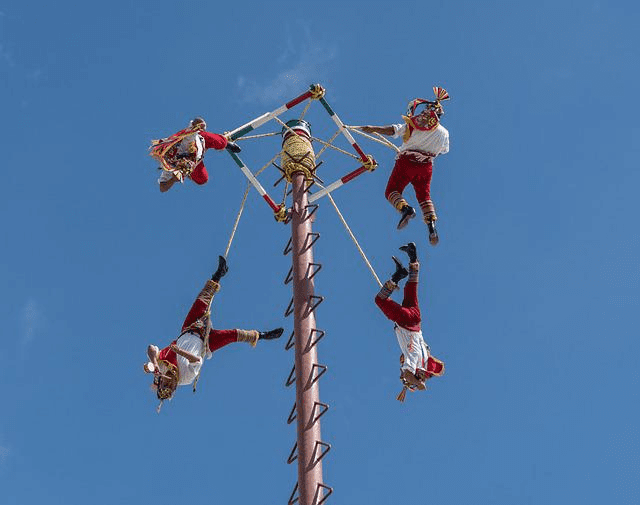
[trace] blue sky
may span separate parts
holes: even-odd
[[[295,439],[295,427],[285,424],[295,393],[283,386],[294,360],[283,341],[225,347],[207,363],[196,396],[186,388],[156,416],[156,402],[141,367],[147,343],[168,344],[226,244],[247,181],[226,153],[208,152],[209,185],[186,184],[160,195],[154,161],[146,155],[149,141],[181,129],[192,116],[204,115],[211,131],[228,131],[300,94],[314,81],[327,87],[327,99],[347,125],[397,123],[410,98],[431,96],[432,85],[443,85],[452,96],[443,123],[451,133],[451,152],[436,161],[431,192],[439,212],[440,245],[430,248],[419,219],[399,233],[395,228],[398,216],[382,197],[394,153],[364,139],[361,145],[379,161],[379,168],[334,192],[335,199],[381,278],[389,275],[398,246],[415,240],[423,262],[420,290],[426,339],[448,370],[426,393],[410,395],[404,405],[396,402],[399,351],[391,325],[372,303],[377,287],[326,198],[322,200],[314,230],[321,233],[314,257],[325,266],[316,278],[316,292],[327,299],[316,312],[318,327],[326,331],[318,357],[330,369],[320,382],[320,397],[332,407],[322,419],[322,438],[333,446],[324,463],[325,482],[335,490],[328,503],[388,504],[406,500],[443,504],[634,503],[639,502],[638,313],[639,292],[638,185],[639,136],[637,95],[640,9],[634,2],[326,2],[319,4],[296,2],[179,5],[166,2],[27,2],[0,3],[0,143],[3,153],[3,242],[0,252],[0,389],[0,501],[1,505],[153,502],[159,505],[185,499],[209,503],[285,503],[295,483],[296,469],[285,462]],[[293,321],[282,317],[292,293],[283,283],[291,260],[281,254],[289,235],[253,189],[229,256],[230,272],[213,307],[214,326],[267,329],[282,324],[290,334]],[[278,151],[277,139],[243,141],[243,159],[256,171]],[[331,155],[319,173],[329,183],[356,167],[349,158]],[[336,131],[316,102],[308,113],[315,136],[327,139]],[[260,178],[275,199],[282,197],[272,168]]]

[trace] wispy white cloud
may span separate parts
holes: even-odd
[[[330,44],[322,44],[312,41],[310,31],[306,30],[305,37],[299,38],[287,37],[286,44],[281,54],[275,58],[276,64],[285,68],[279,71],[274,78],[262,83],[243,76],[238,76],[237,85],[242,102],[257,102],[263,105],[272,105],[291,98],[303,91],[312,83],[325,81],[330,73],[330,64],[337,56],[337,46]]]
[[[31,299],[26,304],[22,310],[22,317],[23,331],[21,343],[24,348],[32,342],[38,330],[42,327],[43,321],[43,316],[38,304],[35,300]]]

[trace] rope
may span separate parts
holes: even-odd
[[[384,145],[398,152],[399,152],[399,148],[394,144],[380,134],[375,132],[376,138],[360,130],[359,127],[353,126],[345,126],[348,130],[353,131],[369,139]]]
[[[285,183],[283,197],[281,205],[284,207],[286,201],[287,193],[289,185],[289,181],[285,178]]]
[[[237,141],[252,139],[261,138],[271,136],[280,135],[280,132],[273,132],[271,133],[259,134],[248,136],[244,136],[237,139]]]
[[[341,132],[339,129],[328,142],[329,145],[332,145],[333,142],[336,138]],[[324,151],[328,148],[328,145],[324,145],[316,156],[316,159],[320,158],[320,157]]]
[[[304,117],[310,106],[312,102],[312,98],[311,100],[307,100],[307,103],[301,114],[299,119],[302,120]]]
[[[338,151],[357,160],[360,160],[360,157],[341,149],[316,137],[312,137],[312,140],[319,142],[327,147],[329,147]]]
[[[260,169],[254,174],[254,177],[257,177],[259,175],[277,159],[280,155],[279,151],[273,158]]]
[[[224,257],[227,258],[228,254],[236,232],[241,216],[243,212],[249,191],[252,183],[248,182],[241,204],[240,208],[235,221],[225,252]],[[259,170],[253,176],[256,177],[262,173],[279,155],[278,153],[266,164]]]
[[[228,254],[236,232],[241,216],[243,212],[246,201],[251,184],[252,183],[248,182],[246,190],[245,190],[241,205],[234,224],[227,246],[225,252],[224,257],[227,258]]]
[[[340,211],[331,194],[332,193],[328,193],[327,196],[331,202],[344,226],[358,250],[360,254],[379,286],[382,287],[382,283],[370,263],[367,257],[350,228]],[[322,187],[319,183],[318,186]]]
[[[225,260],[227,258],[239,224],[239,222],[245,206],[249,191],[252,183],[248,182],[242,200],[239,211],[237,215],[225,250],[224,256]],[[193,383],[193,392],[196,393],[197,384],[200,377],[201,369],[196,376]],[[215,293],[214,294],[209,302],[207,312],[206,310],[205,316],[208,317],[211,311],[211,307]],[[204,365],[204,358],[206,354],[206,346],[207,344],[205,340],[203,349],[204,355],[201,356]]]
[[[292,134],[296,136],[296,132],[292,129],[278,117],[276,117],[278,116],[274,117],[274,120],[280,123],[287,132]]]

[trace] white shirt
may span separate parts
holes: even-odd
[[[417,368],[426,370],[429,354],[429,349],[425,342],[421,331],[410,331],[395,324],[395,331],[398,342],[405,359],[401,368],[404,370],[406,369],[415,374]]]
[[[184,138],[178,143],[177,148],[177,155],[191,154],[191,148],[195,143],[196,153],[196,161],[200,161],[204,155],[205,145],[204,138],[197,133],[192,133]]]
[[[179,378],[178,385],[187,385],[192,383],[197,376],[203,364],[203,355],[210,359],[212,355],[208,348],[205,348],[203,341],[199,336],[193,333],[186,333],[177,339],[176,345],[181,349],[195,356],[199,356],[199,361],[191,363],[185,358],[177,354],[177,359]],[[165,373],[168,368],[165,363],[160,362],[160,372]]]
[[[400,154],[405,151],[413,151],[430,152],[437,156],[441,154],[446,154],[449,150],[449,131],[439,123],[437,127],[429,131],[425,131],[414,129],[409,139],[403,143],[398,154]],[[402,137],[407,129],[407,124],[393,124],[394,132],[393,138]]]
[[[205,147],[205,142],[202,136],[197,133],[192,133],[181,140],[177,145],[177,155],[190,153],[190,147],[195,143],[196,151],[196,162],[201,161],[204,155]],[[165,170],[162,170],[158,183],[169,181],[173,176],[172,173]]]

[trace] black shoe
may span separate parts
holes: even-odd
[[[417,260],[417,252],[415,243],[411,242],[398,248],[408,254],[409,260],[411,263],[415,263]]]
[[[226,260],[223,256],[219,256],[219,263],[218,268],[214,274],[212,275],[211,280],[216,281],[214,282],[219,282],[221,278],[227,274],[228,270],[228,268]]]
[[[233,153],[237,153],[241,152],[241,148],[234,142],[232,141],[228,141],[226,147],[227,150]]]
[[[278,328],[265,332],[260,332],[259,335],[259,339],[265,340],[269,340],[276,339],[281,337],[284,331],[284,328]]]
[[[429,232],[429,240],[430,244],[434,246],[438,244],[439,240],[439,237],[437,231],[435,227],[435,223],[434,221],[430,221],[426,224],[428,224]]]
[[[396,270],[392,275],[391,280],[397,285],[399,281],[408,276],[409,272],[396,257],[392,256],[392,259],[395,263]]]
[[[407,226],[409,221],[416,216],[416,212],[415,212],[414,208],[406,204],[401,210],[402,215],[400,220],[397,226],[397,229],[402,229]]]

